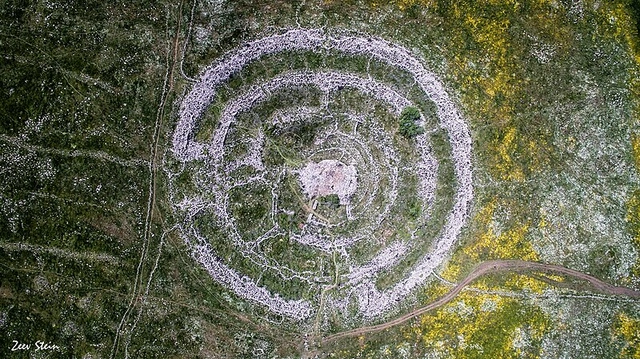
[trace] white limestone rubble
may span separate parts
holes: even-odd
[[[372,318],[389,311],[425,281],[446,258],[466,222],[473,196],[471,156],[472,144],[468,127],[436,76],[425,68],[417,58],[404,48],[375,37],[333,34],[317,29],[295,29],[249,42],[228,53],[202,73],[199,80],[183,100],[179,110],[179,118],[172,140],[172,154],[181,163],[201,162],[211,173],[203,180],[212,199],[208,204],[202,195],[184,198],[171,193],[171,198],[183,198],[174,204],[175,210],[183,214],[182,234],[194,257],[215,280],[241,297],[260,304],[272,312],[296,320],[305,320],[315,312],[317,304],[303,299],[286,299],[258,284],[256,280],[240,273],[216,255],[212,247],[192,223],[199,213],[211,211],[229,232],[229,240],[242,256],[264,269],[273,271],[284,279],[296,279],[305,283],[324,282],[329,280],[318,273],[294,271],[265,256],[256,255],[256,251],[264,242],[287,234],[275,222],[278,184],[270,183],[282,178],[290,169],[282,168],[276,170],[277,176],[271,175],[261,158],[261,151],[265,144],[265,135],[261,132],[249,140],[248,152],[232,163],[224,163],[225,140],[237,117],[271,98],[272,94],[284,89],[302,86],[313,86],[328,95],[344,87],[353,89],[386,105],[391,113],[397,115],[412,103],[392,88],[367,77],[336,71],[290,71],[256,84],[225,104],[219,117],[219,123],[209,143],[196,141],[195,134],[200,118],[230,78],[249,64],[266,56],[286,52],[327,52],[372,58],[411,75],[426,97],[436,105],[439,125],[448,135],[456,182],[452,208],[431,250],[423,254],[404,279],[382,292],[375,285],[377,273],[396,266],[412,247],[405,242],[394,242],[367,262],[352,266],[347,276],[347,283],[357,300],[360,312],[366,318]],[[356,124],[352,133],[347,134],[336,129],[320,140],[328,142],[330,137],[350,144],[351,148],[325,147],[323,151],[351,158],[355,163],[342,163],[340,159],[311,162],[297,172],[306,195],[310,198],[337,193],[341,204],[348,204],[346,221],[353,221],[359,212],[378,210],[381,214],[367,227],[351,236],[332,239],[314,231],[328,225],[311,218],[304,225],[302,234],[289,236],[297,243],[330,252],[336,251],[347,259],[348,248],[357,242],[373,235],[388,214],[397,196],[398,158],[383,132],[376,144],[371,144],[358,136]],[[236,220],[229,212],[229,191],[233,188],[242,188],[256,184],[270,187],[272,199],[270,219],[274,223],[266,233],[248,242],[238,231]],[[431,152],[426,133],[415,138],[420,160],[415,170],[420,182],[418,192],[423,202],[423,208],[429,209],[435,198],[437,161]],[[302,116],[294,118],[285,112],[276,113],[271,121],[278,127],[307,118],[320,109],[301,107],[293,107]],[[379,152],[390,189],[383,194],[379,188],[366,188],[365,183],[375,185],[380,180],[379,165],[371,150]],[[373,199],[385,194],[389,200],[383,208],[373,208]],[[243,168],[252,169],[240,179],[229,179],[227,174]],[[358,169],[359,161],[371,162],[371,174]],[[362,191],[360,206],[350,203]],[[339,298],[332,298],[329,303],[347,303]],[[367,148],[361,152],[352,148]],[[281,213],[290,214],[286,208]]]

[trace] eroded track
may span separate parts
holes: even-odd
[[[539,263],[516,260],[495,260],[481,263],[473,269],[471,273],[446,294],[437,300],[423,307],[414,310],[395,319],[377,325],[361,327],[356,329],[331,335],[320,340],[323,345],[342,338],[350,337],[379,332],[392,327],[402,324],[415,317],[440,307],[446,304],[452,300],[467,286],[480,277],[491,274],[507,272],[545,272],[564,275],[586,281],[592,286],[595,291],[610,295],[619,296],[623,296],[640,299],[640,291],[624,287],[614,286],[588,274],[557,265]]]

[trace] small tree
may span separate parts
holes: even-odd
[[[420,113],[418,109],[414,107],[407,107],[401,112],[400,119],[400,124],[398,132],[403,136],[408,139],[412,138],[420,134],[424,133],[424,129],[415,122],[420,119]]]
[[[331,194],[319,198],[319,202],[323,205],[328,207],[332,209],[336,209],[339,208],[340,204],[340,200],[338,195],[336,194]]]

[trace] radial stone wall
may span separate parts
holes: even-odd
[[[181,104],[178,123],[173,136],[172,152],[182,169],[171,175],[171,199],[181,223],[181,232],[194,257],[215,280],[239,296],[264,307],[270,312],[301,321],[322,310],[337,310],[344,316],[376,317],[394,308],[411,292],[425,282],[446,257],[464,225],[472,198],[471,141],[469,130],[439,81],[405,48],[374,37],[333,34],[313,29],[299,29],[249,42],[232,51],[206,69]],[[412,105],[424,111],[429,103],[434,109],[435,123],[424,116],[419,121],[426,131],[411,141],[396,135],[397,121],[402,110]],[[446,143],[447,155],[437,154],[433,142],[440,131]],[[456,180],[443,182],[447,169]],[[436,226],[438,230],[422,231]],[[353,63],[367,66],[348,66]]]

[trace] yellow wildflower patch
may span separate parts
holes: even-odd
[[[519,7],[519,5],[518,1],[514,0],[486,0],[487,3],[491,5],[506,5],[510,6]]]
[[[640,191],[635,191],[627,203],[627,209],[626,220],[630,225],[634,234],[636,244],[640,245]]]
[[[631,140],[632,144],[633,154],[634,161],[636,166],[636,169],[640,170],[640,135],[634,135]]]
[[[542,294],[544,290],[549,288],[549,284],[543,280],[547,279],[556,282],[563,282],[565,278],[555,275],[549,275],[540,273],[530,274],[507,273],[500,275],[500,279],[490,278],[481,278],[474,283],[474,288],[485,291],[499,291],[501,290],[526,291],[537,294]]]
[[[477,241],[465,251],[469,256],[475,259],[479,259],[483,257],[490,259],[519,259],[533,261],[538,260],[538,255],[533,249],[530,243],[524,238],[529,228],[529,224],[527,223],[498,234],[496,234],[494,229],[490,227],[485,233],[481,234]]]
[[[539,308],[526,305],[515,299],[502,297],[497,295],[471,292],[463,292],[456,299],[433,313],[425,315],[405,333],[405,337],[414,337],[416,341],[441,357],[450,358],[470,358],[479,356],[495,358],[517,358],[524,352],[535,355],[539,350],[539,343],[549,324],[549,319]],[[523,333],[530,339],[527,347],[518,346],[515,338]]]
[[[488,164],[492,175],[497,179],[509,181],[523,181],[528,174],[542,170],[550,162],[548,158],[550,148],[543,136],[519,133],[517,112],[530,97],[527,89],[531,80],[523,72],[518,60],[530,51],[524,47],[522,40],[514,37],[513,27],[521,25],[513,23],[519,15],[520,2],[512,0],[486,0],[475,2],[456,2],[447,8],[448,21],[451,27],[451,37],[448,54],[451,73],[461,90],[462,99],[469,110],[479,122],[500,131],[501,135],[490,142],[486,149]],[[563,24],[564,18],[548,0],[539,0],[527,4],[532,10],[532,17],[528,19],[536,30],[535,37],[541,41],[553,43],[559,52],[572,37],[567,35],[567,26]]]
[[[519,92],[518,81],[512,76],[516,71],[508,57],[510,45],[508,30],[510,23],[507,18],[488,19],[482,16],[478,16],[471,12],[467,12],[463,17],[463,23],[478,46],[477,59],[460,57],[456,56],[453,61],[454,69],[458,69],[462,84],[467,88],[480,90],[471,92],[466,95],[476,98],[468,98],[469,103],[479,101],[478,116],[492,120],[499,124],[507,124],[511,119],[514,107],[513,103]],[[486,62],[486,67],[481,64]]]
[[[549,226],[549,224],[546,219],[545,216],[541,215],[538,225],[538,228],[542,228],[541,229],[545,228]]]
[[[624,347],[621,353],[621,357],[627,358],[640,359],[640,320],[631,318],[624,313],[620,313],[617,318],[614,328],[614,335],[619,338],[620,338],[626,342]]]
[[[463,250],[470,257],[476,260],[485,259],[519,259],[533,261],[539,260],[538,254],[536,253],[531,244],[525,237],[529,230],[530,224],[528,223],[521,224],[500,233],[496,229],[492,223],[493,213],[496,207],[496,202],[493,201],[480,211],[476,219],[477,222],[487,228],[477,239],[472,245]]]
[[[634,30],[635,24],[629,9],[622,2],[609,2],[598,8],[598,13],[600,16],[600,22],[604,25],[601,29],[603,30],[605,36],[613,38],[623,43],[627,43],[632,51],[636,49],[636,42]]]
[[[451,288],[439,282],[433,282],[430,283],[424,291],[424,297],[429,298],[429,302],[441,297],[445,295]]]
[[[508,280],[504,283],[507,288],[521,290],[526,289],[533,293],[540,294],[549,286],[542,281],[534,278],[530,276],[524,275],[515,274],[510,276]]]
[[[461,266],[453,261],[451,261],[447,266],[445,270],[442,272],[441,276],[446,280],[453,282],[459,279],[460,272],[461,270]]]
[[[636,119],[640,120],[640,46],[635,28],[635,23],[629,9],[622,3],[605,3],[599,9],[600,20],[605,37],[612,39],[622,44],[626,45],[629,55],[634,61],[636,66],[630,68],[629,73],[629,88],[636,105],[634,109]],[[627,220],[633,233],[635,245],[640,249],[640,190],[636,190],[627,203]],[[631,143],[633,152],[633,156],[636,167],[640,172],[640,135],[636,134],[631,137]],[[640,276],[640,259],[636,264],[633,272],[636,276]]]
[[[530,242],[525,239],[525,236],[529,230],[529,223],[525,223],[514,227],[500,233],[498,233],[491,222],[485,232],[480,235],[474,244],[464,249],[464,252],[472,258],[477,260],[485,258],[488,259],[519,259],[531,261],[538,261],[538,255],[533,248]]]
[[[516,129],[511,126],[506,132],[503,138],[495,143],[495,147],[497,148],[497,158],[495,168],[499,178],[503,180],[514,181],[521,181],[525,179],[521,168],[513,159],[512,154],[517,150],[517,145],[514,141],[516,134]]]
[[[475,219],[476,222],[485,226],[490,224],[493,219],[494,213],[497,207],[497,199],[493,198],[487,205],[482,208],[476,216]]]
[[[640,45],[636,31],[635,23],[629,9],[623,3],[605,3],[599,10],[600,20],[605,38],[612,39],[626,46],[630,57],[636,65],[629,69],[629,88],[632,98],[635,103],[634,114],[636,121],[640,120]],[[640,248],[640,189],[634,192],[627,203],[627,220],[633,234],[635,247]],[[633,153],[633,157],[637,170],[640,171],[640,134],[635,134],[631,136],[631,145]],[[635,276],[640,276],[640,258],[636,263],[632,271]]]
[[[495,151],[493,167],[493,172],[494,176],[501,180],[522,182],[525,178],[525,173],[531,173],[540,171],[550,163],[549,157],[546,153],[550,152],[547,142],[543,139],[531,139],[527,140],[518,138],[518,132],[515,127],[510,126],[506,128],[503,136],[493,141],[493,147]],[[516,153],[523,159],[520,161],[515,161]]]
[[[550,152],[546,141],[542,139],[536,141],[530,140],[528,144],[528,153],[530,154],[531,162],[528,167],[531,172],[536,172],[541,171],[545,167],[549,165],[550,163],[549,157],[544,154],[546,152]]]
[[[633,237],[633,242],[636,247],[640,249],[640,189],[633,192],[631,198],[627,202],[627,207],[626,220],[631,230]],[[640,276],[640,258],[633,267],[632,271],[635,276]]]
[[[629,8],[622,3],[606,3],[598,10],[601,17],[601,22],[610,26],[601,26],[604,30],[604,36],[613,39],[622,44],[626,45],[630,57],[635,63],[635,67],[630,68],[629,72],[629,87],[630,91],[635,98],[636,104],[635,110],[637,119],[640,119],[640,82],[639,78],[640,72],[640,43],[637,36],[635,22]],[[634,144],[634,153],[637,153],[636,149]]]
[[[437,0],[399,0],[397,3],[399,9],[403,11],[413,6],[419,5],[427,9],[437,9]]]
[[[599,10],[602,26],[605,37],[613,39],[626,46],[630,57],[635,63],[635,67],[630,68],[629,72],[629,88],[636,101],[636,106],[635,110],[637,119],[640,119],[640,49],[640,43],[638,39],[635,22],[629,8],[622,3],[605,3]],[[636,144],[634,142],[634,152],[637,156]],[[638,164],[637,157],[636,158],[636,164]],[[634,141],[638,140],[634,137]]]

